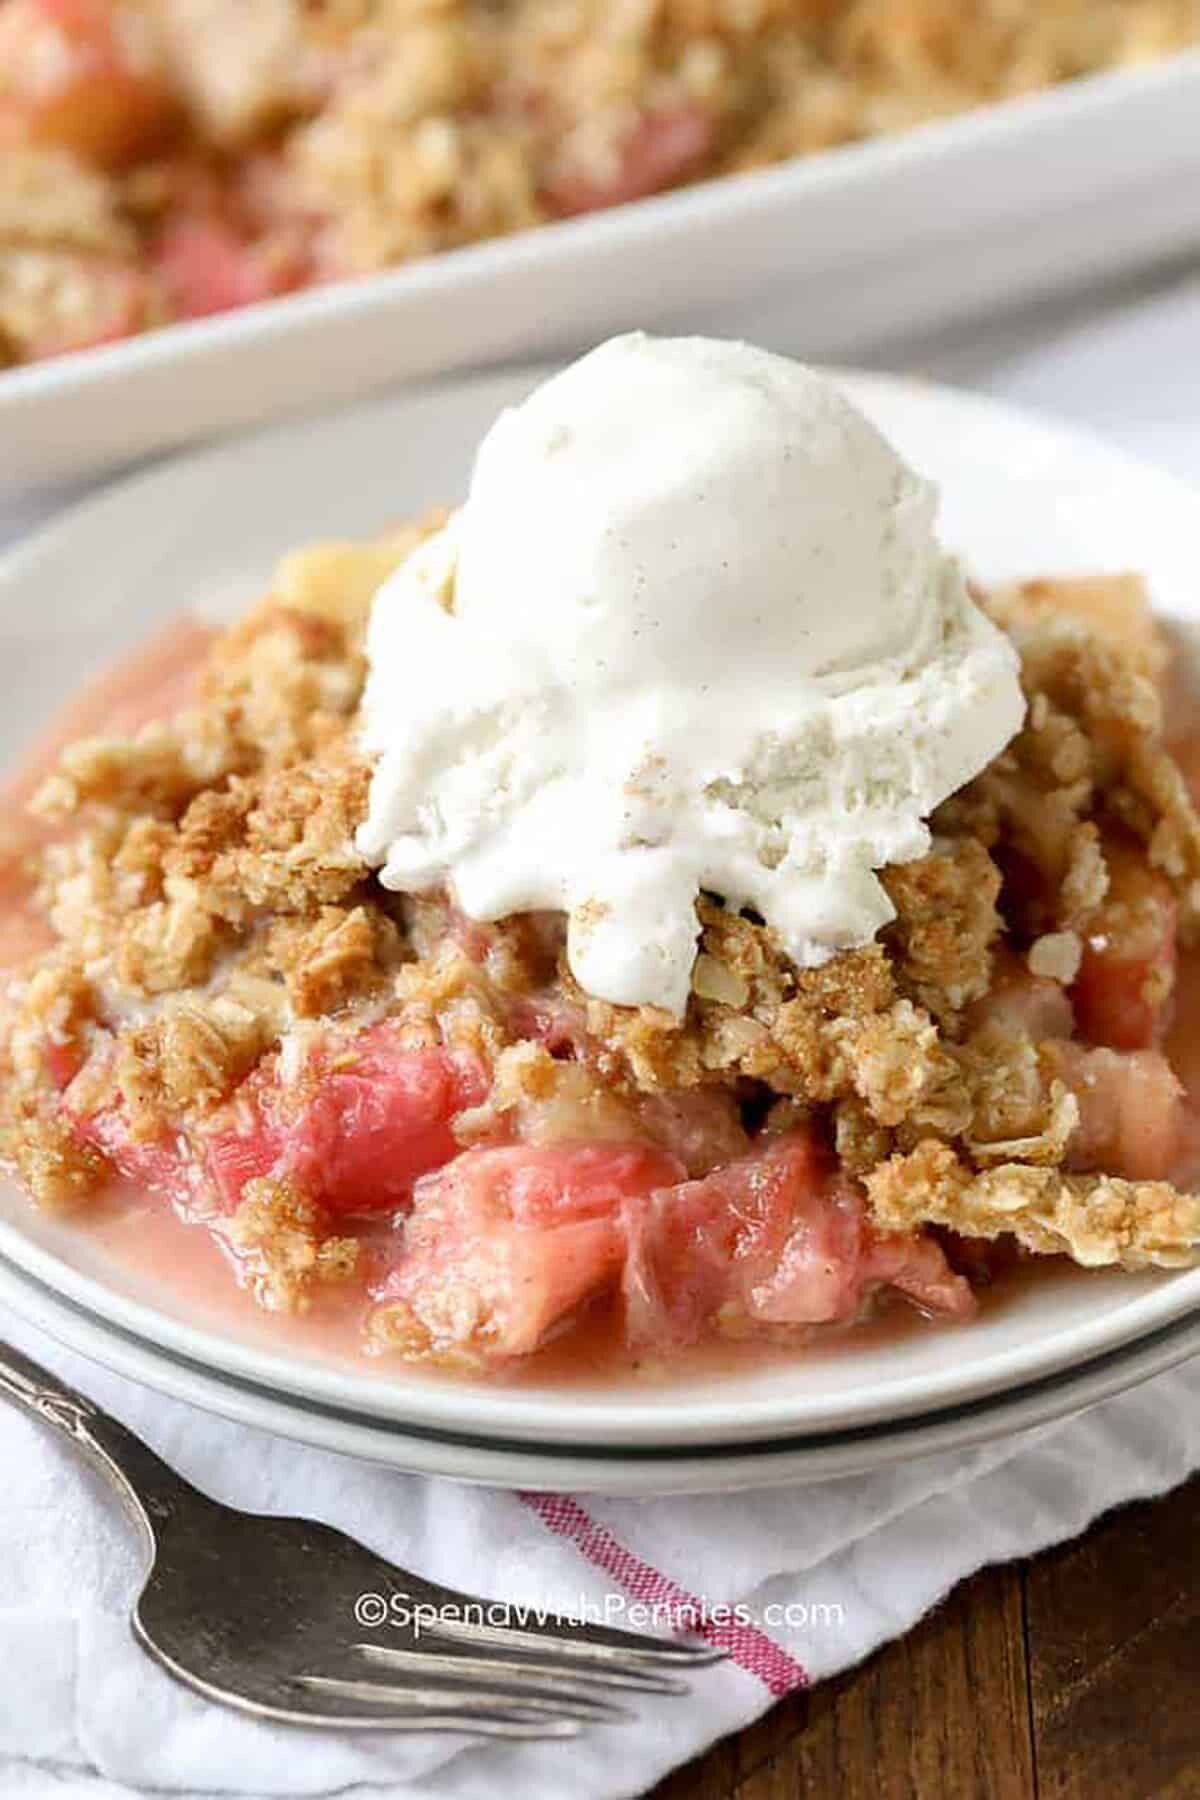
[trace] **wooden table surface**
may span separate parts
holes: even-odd
[[[784,1701],[760,1722],[677,1772],[655,1790],[655,1800],[951,1800],[1187,1800],[1200,1796],[1200,1476],[1160,1501],[1130,1506],[1104,1517],[1083,1537],[1029,1561],[983,1571],[960,1587],[912,1632],[846,1675]]]

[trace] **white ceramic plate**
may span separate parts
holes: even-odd
[[[58,1330],[115,1361],[122,1343],[142,1345],[149,1379],[186,1367],[195,1391],[224,1393],[287,1429],[312,1436],[312,1417],[346,1420],[409,1467],[443,1467],[428,1447],[456,1439],[453,1473],[494,1478],[498,1452],[527,1457],[530,1480],[547,1460],[630,1453],[627,1484],[664,1485],[650,1455],[703,1462],[713,1483],[715,1451],[736,1462],[740,1447],[758,1446],[737,1478],[760,1478],[773,1447],[787,1446],[789,1478],[800,1463],[825,1473],[830,1433],[861,1467],[885,1458],[936,1414],[942,1438],[1012,1427],[1003,1405],[1050,1381],[1059,1407],[1075,1404],[1063,1383],[1103,1366],[1108,1383],[1188,1352],[1190,1323],[1200,1314],[1200,1272],[1137,1277],[1048,1270],[966,1329],[926,1328],[889,1342],[849,1339],[803,1356],[662,1385],[485,1385],[394,1368],[372,1372],[279,1350],[263,1330],[233,1332],[224,1316],[184,1310],[151,1281],[119,1270],[66,1222],[37,1214],[14,1189],[0,1189],[0,1255],[17,1271],[10,1296],[50,1295]],[[112,490],[57,522],[0,563],[0,653],[22,669],[21,690],[0,734],[0,752],[13,752],[57,696],[179,606],[217,603],[225,611],[253,597],[280,551],[313,536],[360,533],[462,490],[473,443],[501,405],[519,396],[540,372],[524,370],[396,397],[332,419],[274,432],[174,462]],[[1134,567],[1147,572],[1159,607],[1185,620],[1200,615],[1194,584],[1195,497],[1189,489],[1085,439],[976,398],[893,379],[839,377],[912,462],[944,484],[943,533],[983,578]]]
[[[1183,255],[1200,243],[1200,212],[1194,198],[1200,171],[1200,50],[1140,68],[1091,79],[889,137],[450,253],[379,276],[311,292],[0,375],[0,479],[33,481],[92,471],[198,438],[365,393],[391,381],[563,349],[614,330],[714,308],[786,284],[798,342],[809,356],[845,354],[869,339],[1100,275],[1153,255]]]
[[[227,1418],[325,1449],[400,1469],[492,1486],[639,1497],[813,1483],[875,1469],[1029,1430],[1096,1404],[1200,1352],[1200,1318],[1192,1316],[1068,1370],[979,1401],[932,1411],[910,1420],[691,1449],[627,1446],[623,1443],[547,1445],[438,1427],[420,1427],[256,1386],[171,1353],[162,1345],[127,1333],[40,1283],[0,1256],[0,1319],[7,1306],[67,1346],[138,1382]]]

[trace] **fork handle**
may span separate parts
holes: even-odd
[[[132,1517],[155,1547],[163,1529],[184,1510],[206,1502],[203,1496],[156,1455],[145,1443],[111,1415],[10,1344],[0,1341],[0,1393],[64,1435],[113,1485]]]

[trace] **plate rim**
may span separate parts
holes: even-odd
[[[642,1449],[481,1436],[370,1418],[300,1396],[284,1395],[182,1356],[98,1317],[34,1279],[0,1253],[0,1299],[56,1342],[129,1380],[224,1418],[339,1453],[356,1455],[400,1470],[487,1485],[651,1498],[672,1493],[698,1493],[812,1482],[866,1473],[918,1457],[965,1449],[1062,1420],[1200,1356],[1200,1308],[1149,1335],[1067,1369],[1003,1392],[909,1418],[818,1434]]]
[[[386,1417],[413,1426],[448,1415],[508,1414],[528,1426],[540,1417],[539,1442],[565,1441],[544,1400],[530,1400],[517,1389],[454,1386],[413,1379],[392,1383],[285,1355],[176,1318],[106,1287],[99,1279],[69,1267],[6,1220],[0,1220],[0,1252],[112,1325],[134,1319],[137,1336],[177,1347],[190,1341],[197,1361],[305,1398],[352,1387],[364,1396],[361,1417]],[[333,417],[272,425],[241,439],[188,452],[121,480],[63,512],[0,557],[0,599],[71,545],[77,533],[104,527],[104,521],[152,504],[179,479],[204,482],[212,470],[261,456],[305,433],[318,442],[329,433],[367,429],[396,410],[477,394],[509,400],[555,365],[529,364],[446,382],[433,381],[358,405]],[[1189,485],[1074,428],[1061,426],[1032,411],[931,381],[833,368],[828,373],[863,396],[878,392],[959,410],[959,417],[999,421],[1067,454],[1101,459],[1108,469],[1193,507],[1196,499]],[[658,1390],[664,1403],[631,1410],[618,1401],[588,1407],[588,1438],[619,1434],[624,1446],[669,1429],[676,1443],[703,1443],[718,1429],[696,1409],[688,1419],[667,1382]],[[1105,1339],[1107,1345],[1136,1342],[1191,1307],[1193,1293],[1200,1293],[1200,1269],[1164,1275]],[[963,1370],[950,1367],[932,1385],[938,1395],[952,1389],[965,1398],[1004,1391],[1033,1375],[1011,1351],[984,1363],[963,1358]],[[914,1378],[882,1387],[873,1403],[858,1402],[859,1420],[913,1418],[928,1409],[930,1382]],[[1085,1348],[1070,1350],[1071,1334],[1041,1345],[1039,1368],[1062,1368],[1097,1352],[1102,1346],[1077,1327]],[[776,1397],[736,1406],[764,1439],[778,1435],[788,1402]],[[810,1408],[809,1432],[829,1428],[828,1419],[846,1402],[830,1398]]]

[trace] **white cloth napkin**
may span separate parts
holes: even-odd
[[[5,1319],[3,1331],[116,1413],[202,1488],[250,1509],[306,1512],[340,1525],[395,1560],[459,1588],[530,1605],[603,1611],[615,1623],[637,1624],[631,1600],[742,1609],[734,1660],[697,1678],[692,1698],[641,1706],[637,1725],[595,1728],[568,1745],[475,1745],[450,1736],[378,1739],[271,1730],[194,1700],[141,1657],[124,1622],[138,1581],[138,1548],[121,1512],[64,1443],[0,1403],[0,1787],[7,1800],[109,1800],[149,1792],[190,1800],[214,1796],[444,1797],[477,1800],[516,1790],[531,1800],[609,1800],[645,1792],[663,1774],[761,1713],[778,1693],[845,1668],[909,1627],[956,1582],[987,1562],[1029,1553],[1075,1533],[1112,1504],[1165,1492],[1200,1464],[1200,1358],[1073,1420],[964,1453],[939,1456],[867,1477],[769,1493],[640,1503],[523,1497],[399,1475],[224,1423],[107,1374]],[[1200,476],[1200,287],[1181,286],[1128,306],[1092,300],[933,343],[900,345],[875,360],[967,381],[1088,423],[1190,475]],[[803,351],[793,318],[781,310],[702,324]],[[0,497],[0,533],[47,509],[47,497]]]

